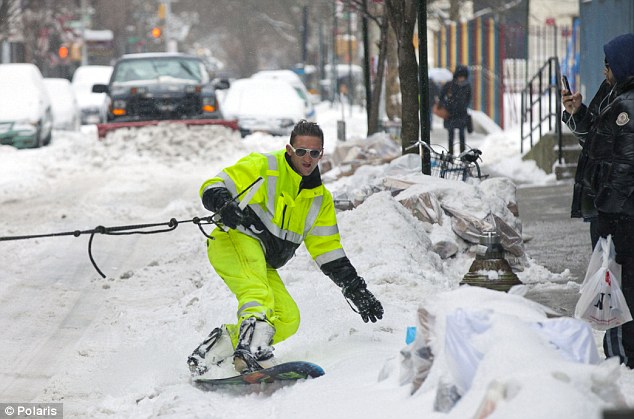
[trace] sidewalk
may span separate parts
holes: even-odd
[[[560,273],[569,268],[576,282],[582,283],[591,253],[591,244],[588,224],[579,219],[570,218],[570,204],[573,185],[572,181],[564,181],[554,185],[531,187],[518,187],[517,194],[519,214],[523,227],[523,235],[531,239],[525,242],[526,253],[539,264],[544,266],[553,273]],[[532,290],[526,297],[544,304],[565,315],[573,315],[575,305],[579,296],[578,292],[563,290],[543,292]]]
[[[543,186],[518,185],[516,194],[518,203],[519,213],[523,228],[522,234],[525,238],[525,249],[528,256],[553,273],[560,273],[569,268],[574,280],[579,283],[583,281],[586,269],[591,253],[589,226],[580,219],[570,219],[570,208],[573,186],[572,179],[551,185]],[[563,287],[554,288],[533,287],[526,296],[551,308],[564,315],[573,315],[575,306],[579,296],[578,292],[562,289]],[[435,124],[430,134],[430,144],[448,148],[448,134],[441,124]],[[466,140],[468,146],[477,148],[484,137],[477,134],[468,134]],[[456,137],[454,148],[459,151],[459,142]]]

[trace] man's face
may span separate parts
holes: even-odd
[[[293,166],[297,172],[304,176],[310,175],[315,169],[319,161],[323,155],[322,141],[319,137],[311,136],[297,136],[294,140],[294,145],[286,144],[286,151],[289,155]],[[293,148],[296,150],[301,149],[305,149],[309,150],[302,156],[297,156]],[[310,156],[310,150],[316,150],[321,151],[317,159]]]
[[[604,67],[604,75],[608,83],[612,86],[616,85],[616,81],[612,72],[610,68],[609,64],[606,63]]]

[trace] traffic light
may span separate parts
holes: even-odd
[[[157,39],[158,39],[161,37],[162,33],[162,31],[160,27],[156,26],[151,29],[151,34],[152,38]]]
[[[69,50],[68,46],[64,45],[61,45],[58,50],[58,56],[63,60],[67,59],[69,55]]]

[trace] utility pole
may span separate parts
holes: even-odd
[[[333,33],[332,40],[331,63],[331,93],[332,103],[334,103],[339,96],[338,68],[337,49],[338,24],[337,13],[337,0],[333,1]]]
[[[171,26],[171,2],[177,2],[177,0],[161,0],[164,6],[165,16],[165,21],[163,30],[166,52],[177,52],[178,48],[176,39],[172,39]]]
[[[88,52],[86,36],[86,19],[87,13],[86,0],[81,0],[80,5],[80,12],[81,16],[80,18],[82,42],[81,47],[81,65],[84,66],[88,64]]]
[[[305,69],[308,56],[308,50],[307,46],[308,40],[308,6],[303,6],[302,13],[302,35],[301,33],[302,38],[301,43],[302,41],[301,50],[301,63]]]
[[[353,106],[355,99],[355,87],[353,71],[353,44],[352,40],[353,36],[352,31],[352,6],[350,3],[348,6],[348,22],[347,26],[348,48],[348,76],[349,80],[348,85],[348,89],[347,93],[350,106],[350,115],[352,115],[353,110]]]
[[[430,145],[430,133],[429,102],[428,98],[429,94],[428,62],[427,45],[427,15],[426,0],[418,0],[418,35],[419,69],[419,112],[421,139],[427,144]],[[431,170],[430,153],[419,144],[419,151],[423,151],[422,156],[422,170],[423,174],[431,175]]]
[[[363,0],[362,11],[362,27],[363,37],[364,63],[364,78],[366,102],[366,110],[368,125],[370,124],[370,119],[372,98],[372,94],[370,80],[370,51],[368,29],[368,11],[367,0]]]

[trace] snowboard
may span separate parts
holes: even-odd
[[[239,385],[250,384],[271,383],[279,381],[294,381],[302,379],[313,378],[319,377],[325,374],[324,369],[313,363],[302,361],[293,361],[284,363],[268,368],[252,372],[225,378],[211,379],[199,378],[193,380],[194,384],[205,389],[212,389],[217,386],[224,385]]]

